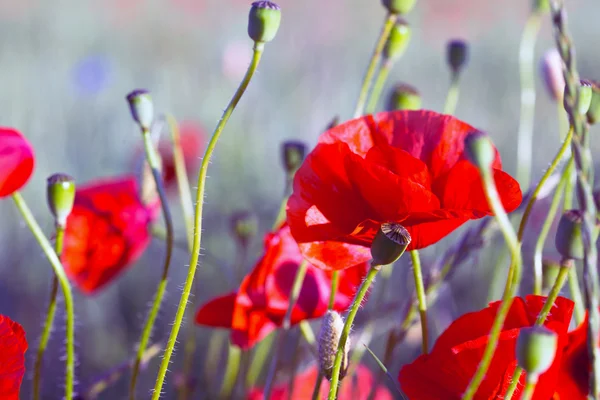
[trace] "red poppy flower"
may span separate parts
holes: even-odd
[[[288,202],[287,209],[288,222],[304,256],[315,266],[325,269],[342,269],[370,259],[370,246],[376,233],[384,222],[398,222],[408,230],[413,240],[407,250],[424,248],[436,242],[469,220],[492,214],[485,197],[478,170],[467,160],[464,150],[464,139],[474,128],[452,117],[429,111],[395,111],[359,118],[337,126],[321,135],[317,146],[307,157],[295,176],[293,193]],[[500,157],[497,153],[493,164],[494,176],[504,207],[510,212],[520,204],[522,196],[518,183],[501,169]]]
[[[311,399],[313,390],[318,376],[318,368],[314,365],[296,376],[295,377],[293,388],[293,393],[289,394],[289,382],[285,381],[277,386],[273,387],[270,399],[275,400],[300,399]],[[369,369],[363,365],[359,365],[354,376],[347,376],[341,383],[337,398],[340,400],[367,400],[372,389],[376,382],[375,378]],[[380,400],[393,400],[393,397],[389,391],[384,385],[380,385],[375,392],[375,399]],[[262,389],[254,389],[249,393],[248,400],[262,400],[264,397]],[[326,398],[329,391],[329,383],[325,378],[321,385],[319,398]]]
[[[231,338],[232,343],[242,348],[249,348],[282,325],[283,319],[289,305],[289,296],[298,267],[302,260],[298,246],[292,237],[288,226],[284,226],[277,231],[265,236],[265,252],[252,271],[244,278],[238,291],[216,298],[201,306],[196,316],[196,322],[201,325],[228,328],[232,329]],[[303,320],[315,318],[323,316],[327,310],[331,284],[331,274],[309,265],[299,296],[291,316],[291,323],[296,324]],[[346,309],[351,303],[357,288],[360,284],[367,270],[367,264],[363,263],[340,273],[339,285],[335,300],[334,309],[341,311]]]
[[[24,186],[32,174],[34,166],[34,155],[33,148],[22,134],[11,128],[0,128],[0,198],[10,195]]]
[[[0,398],[7,400],[18,400],[20,387],[25,371],[25,359],[24,355],[28,347],[24,331],[21,325],[11,320],[7,316],[0,315]]]
[[[179,123],[180,141],[183,153],[183,156],[187,172],[192,173],[199,164],[202,149],[206,141],[206,135],[204,130],[198,123],[191,121],[183,121]],[[162,173],[165,186],[169,187],[176,184],[175,162],[173,156],[173,146],[170,139],[160,141],[158,148],[159,153],[162,159],[163,169]]]
[[[151,239],[149,225],[158,215],[158,204],[144,205],[139,198],[137,181],[132,177],[95,181],[77,189],[73,210],[67,221],[62,258],[67,274],[82,291],[89,294],[109,283],[128,266],[137,260],[147,247]]]
[[[418,357],[412,364],[406,365],[400,370],[399,379],[402,389],[411,400],[419,400],[460,399],[478,366],[488,341],[488,335],[500,304],[496,302],[483,310],[466,314],[454,321],[439,338],[429,354]],[[524,299],[518,297],[514,299],[500,336],[500,340],[489,369],[476,394],[475,400],[489,400],[503,398],[516,367],[515,347],[520,328],[532,326],[542,308],[546,298],[542,296],[528,296]],[[567,332],[573,308],[573,302],[560,296],[556,301],[544,325],[558,334],[559,340],[554,362],[548,371],[540,376],[533,398],[535,400],[550,400],[555,392],[564,348],[567,342]],[[513,398],[518,400],[525,382],[522,376]]]

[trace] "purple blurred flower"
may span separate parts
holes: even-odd
[[[109,86],[111,78],[111,67],[109,59],[102,55],[95,54],[83,58],[73,66],[71,73],[73,83],[77,91],[82,94],[91,95],[97,94]]]

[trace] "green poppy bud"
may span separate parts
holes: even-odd
[[[421,105],[422,101],[419,93],[413,86],[401,83],[395,86],[390,92],[386,106],[386,111],[403,110],[416,110],[421,109]]]
[[[481,170],[490,170],[495,158],[495,150],[491,140],[485,133],[478,131],[473,131],[465,138],[464,145],[465,151],[468,158],[471,162]]]
[[[299,141],[287,141],[283,143],[282,148],[283,163],[286,171],[289,175],[293,175],[301,165],[305,157],[306,149],[306,145]]]
[[[405,251],[411,241],[411,237],[408,231],[400,224],[391,222],[382,224],[373,241],[371,246],[372,266],[386,265],[391,264],[400,258],[400,257]]]
[[[516,354],[518,365],[526,371],[530,379],[532,378],[536,379],[541,374],[547,371],[553,363],[557,348],[558,339],[555,332],[543,326],[534,326],[530,327],[521,328],[517,341]]]
[[[591,81],[592,87],[591,86],[592,91],[592,95],[588,111],[587,112],[587,119],[590,124],[594,124],[600,120],[600,85],[596,82]]]
[[[318,341],[319,364],[320,372],[330,381],[333,369],[340,338],[344,327],[344,322],[338,311],[329,310],[323,317],[321,328],[318,337]],[[340,374],[340,380],[346,375],[349,363],[350,338],[347,337],[344,347],[344,355],[342,359]]]
[[[383,6],[387,9],[389,13],[394,14],[405,14],[412,10],[417,0],[382,0]]]
[[[565,259],[571,259],[578,260],[583,259],[584,255],[583,227],[584,215],[581,210],[568,210],[562,215],[558,225],[555,240],[555,244],[558,251]],[[592,243],[595,243],[596,239],[598,236],[598,222],[596,219],[596,224],[592,229]]]
[[[390,62],[394,62],[402,56],[406,50],[411,36],[411,30],[409,25],[403,18],[399,18],[393,27],[387,40],[383,50],[383,54],[384,60],[389,60]]]
[[[249,211],[244,210],[236,212],[232,215],[231,220],[231,229],[234,236],[237,240],[241,246],[247,246],[252,238],[256,235],[258,228],[258,223],[256,215]]]
[[[137,89],[128,94],[126,98],[129,104],[132,117],[137,124],[144,130],[149,130],[152,124],[154,116],[154,109],[152,99],[149,92],[144,89]]]
[[[461,40],[453,40],[447,43],[447,62],[451,69],[453,75],[458,75],[464,67],[468,61],[468,45],[465,41]]]
[[[259,43],[270,42],[275,36],[279,28],[281,19],[281,14],[280,7],[276,4],[272,2],[263,0],[252,3],[249,15],[248,30],[248,34],[252,40]]]
[[[75,184],[74,179],[70,176],[65,174],[57,173],[47,178],[47,202],[50,210],[55,219],[56,225],[64,229],[66,226],[67,219],[71,212],[73,207],[75,196]]]
[[[579,93],[578,100],[578,104],[577,108],[580,114],[585,115],[588,111],[590,107],[593,95],[592,84],[590,81],[585,80],[581,80],[580,83]]]

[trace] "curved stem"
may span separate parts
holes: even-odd
[[[58,289],[58,280],[55,274],[53,274],[52,284],[50,298],[46,313],[46,317],[43,330],[38,349],[34,366],[33,391],[33,396],[34,400],[38,400],[40,398],[41,372],[43,357],[52,331],[56,310]],[[63,249],[64,237],[64,227],[56,225],[56,234],[54,250],[59,258],[60,258]]]
[[[129,399],[134,400],[137,381],[140,369],[140,365],[147,348],[150,338],[164,295],[166,288],[174,241],[174,232],[172,218],[160,171],[160,161],[156,154],[149,130],[143,130],[142,133],[146,156],[146,158],[151,169],[155,184],[160,200],[166,231],[166,250],[162,275],[155,294],[151,309],[146,319],[138,347],[136,357],[133,365],[129,391]]]
[[[75,361],[74,340],[74,310],[73,299],[70,284],[65,273],[64,269],[56,252],[44,234],[31,212],[25,201],[19,192],[15,192],[12,197],[23,218],[51,264],[58,280],[63,294],[67,319],[66,324],[66,363],[65,386],[65,400],[73,400],[74,372]]]
[[[391,31],[397,19],[397,15],[395,14],[389,13],[386,17],[384,24],[375,48],[372,55],[366,72],[362,84],[357,102],[354,113],[354,118],[358,118],[363,114],[367,98],[373,77],[377,63],[380,60],[383,49],[389,37]]]
[[[194,222],[194,237],[188,272],[170,335],[168,340],[163,359],[161,363],[154,390],[151,400],[158,400],[160,397],[165,377],[180,329],[196,272],[200,252],[202,224],[202,216],[204,199],[205,185],[209,163],[216,144],[228,120],[247,87],[259,63],[264,47],[264,43],[255,43],[252,60],[246,74],[236,92],[225,110],[223,115],[216,128],[206,149],[205,153],[200,169],[196,197],[196,204]]]
[[[510,250],[511,256],[511,260],[506,287],[501,304],[498,310],[490,331],[489,338],[479,365],[462,398],[464,400],[469,400],[473,399],[488,369],[497,346],[501,330],[520,282],[522,261],[519,241],[514,231],[498,194],[491,170],[480,170],[485,191],[486,197],[498,223],[499,227]]]
[[[450,85],[445,102],[443,113],[449,115],[454,115],[457,105],[459,96],[459,78],[458,74],[453,74]]]
[[[414,250],[410,252],[413,268],[413,272],[415,283],[415,287],[421,323],[422,339],[422,353],[427,355],[428,349],[428,336],[427,313],[427,306],[426,295],[424,285],[419,254],[417,250]]]
[[[366,110],[366,114],[370,114],[374,112],[376,108],[382,93],[384,87],[390,72],[393,65],[392,61],[386,58],[382,63],[374,84],[372,91],[367,104]]]
[[[535,45],[541,23],[541,14],[537,12],[533,12],[527,19],[520,44],[519,55],[519,64],[521,88],[521,105],[518,135],[517,154],[517,180],[523,188],[528,188],[530,184],[531,174],[531,167],[533,147],[533,130],[534,124],[536,95],[535,88]]]

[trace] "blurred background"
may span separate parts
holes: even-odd
[[[168,112],[209,135],[244,73],[251,54],[252,43],[245,33],[250,0],[1,0],[0,9],[0,124],[20,129],[36,148],[37,170],[22,193],[50,237],[54,227],[45,203],[45,178],[56,171],[70,173],[80,184],[97,178],[133,173],[142,140],[130,117],[125,95],[135,87],[151,90],[157,112]],[[261,224],[252,254],[260,255],[263,236],[275,217],[284,189],[284,172],[281,167],[280,146],[283,140],[298,139],[313,147],[320,132],[333,117],[350,118],[366,65],[386,13],[378,0],[279,0],[283,21],[276,39],[267,45],[259,70],[229,123],[215,153],[209,172],[203,246],[209,257],[201,259],[195,305],[237,286],[223,278],[223,269],[235,259],[235,246],[230,234],[230,216],[239,209],[255,211]],[[456,117],[490,133],[503,158],[505,169],[514,175],[519,109],[518,45],[530,7],[529,1],[418,0],[415,8],[406,18],[414,32],[407,51],[390,76],[388,87],[400,81],[410,83],[421,92],[424,108],[442,111],[450,76],[445,60],[445,46],[448,39],[463,38],[470,44],[470,62],[463,73]],[[92,381],[131,357],[161,272],[164,243],[155,239],[147,252],[113,284],[92,297],[76,293],[78,369],[78,389],[85,390]],[[27,374],[22,387],[22,398],[30,398],[32,366],[51,283],[51,268],[9,199],[0,202],[0,312],[24,325],[30,345]],[[439,332],[456,316],[483,307],[494,294],[489,292],[489,279],[495,264],[492,259],[502,245],[499,240],[496,249],[467,263],[443,288],[434,331]],[[600,3],[590,0],[566,0],[570,27],[576,47],[581,77],[599,79],[595,17],[600,11]],[[557,109],[538,75],[533,165],[533,181],[539,178],[558,147]],[[186,274],[188,258],[186,251],[176,249],[167,294],[152,340],[166,341]],[[63,335],[60,322],[52,337],[46,359],[43,399],[62,398]],[[410,300],[413,285],[400,268],[393,275],[394,299],[400,306]],[[203,365],[210,329],[195,327],[200,342],[194,371],[202,388]],[[549,17],[544,20],[536,49],[536,63],[554,43]],[[418,352],[419,342],[407,340],[391,370],[392,375]],[[140,395],[152,388],[159,360],[154,359],[140,378]],[[100,398],[123,399],[129,381],[125,377],[103,392]],[[163,399],[175,398],[174,379],[181,365],[181,350],[174,360]],[[186,242],[178,198],[172,197],[177,241]],[[425,265],[461,235],[456,233],[423,254]],[[525,241],[526,258],[532,243]],[[400,311],[388,318],[400,320]]]

